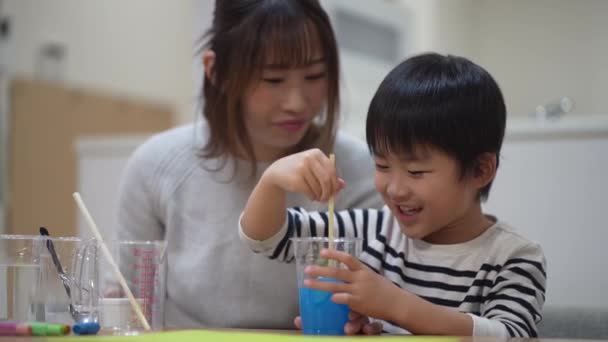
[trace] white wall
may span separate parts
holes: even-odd
[[[506,98],[510,115],[525,115],[532,112],[537,105],[562,96],[571,96],[577,104],[573,114],[607,114],[608,110],[604,100],[608,87],[605,81],[608,71],[604,66],[605,57],[608,53],[608,22],[605,17],[608,12],[608,2],[603,0],[572,1],[568,0],[512,0],[508,1],[486,0],[474,0],[478,18],[478,29],[474,38],[478,41],[479,61],[498,79]]]
[[[7,154],[8,150],[7,146],[8,140],[8,124],[7,120],[8,104],[8,67],[11,56],[8,50],[8,37],[0,37],[0,234],[4,234],[7,230],[5,225],[6,197],[8,193],[7,184],[7,175],[8,169],[7,165],[8,159]],[[3,6],[2,0],[0,0],[0,20],[5,20],[5,10]]]
[[[11,17],[12,33],[10,49],[13,53],[12,71],[25,74],[33,74],[36,69],[36,57],[41,45],[50,41],[66,45],[67,55],[64,71],[64,79],[74,85],[105,90],[115,93],[151,99],[173,105],[181,121],[191,120],[193,113],[194,88],[192,74],[194,18],[195,8],[192,0],[171,1],[157,0],[114,0],[92,1],[68,0],[40,1],[36,0],[4,0],[5,11]]]
[[[488,69],[501,85],[507,104],[509,115],[513,117],[531,115],[537,106],[565,96],[572,98],[576,102],[572,114],[608,114],[603,98],[608,91],[605,80],[608,76],[608,69],[603,67],[603,59],[608,53],[608,23],[603,16],[608,12],[608,1],[592,0],[581,3],[568,0],[518,0],[508,1],[486,0],[401,0],[397,1],[325,0],[323,4],[330,14],[335,7],[346,6],[355,12],[382,23],[392,22],[399,18],[403,32],[402,58],[426,51],[435,51],[466,56]],[[341,55],[343,70],[343,117],[342,128],[360,137],[364,138],[364,123],[368,104],[381,80],[398,61],[390,65],[382,65],[343,49]]]
[[[608,12],[608,2],[599,0],[594,0],[589,18],[590,26],[588,36],[584,38],[589,41],[588,46],[588,50],[580,50],[587,53],[590,58],[588,67],[581,63],[576,63],[573,68],[576,69],[582,66],[591,69],[590,85],[585,88],[590,97],[590,109],[586,110],[590,113],[595,113],[604,114],[608,113],[608,103],[605,96],[608,92],[608,69],[606,66],[606,56],[608,56],[608,22],[606,19]],[[583,97],[580,104],[584,106],[576,112],[584,113],[585,107],[582,102],[584,99]]]
[[[485,210],[510,224],[527,237],[542,244],[547,260],[547,305],[558,306],[582,306],[605,308],[608,304],[608,298],[605,293],[608,283],[608,273],[604,264],[608,256],[605,245],[608,240],[608,226],[605,215],[606,210],[605,197],[608,192],[608,183],[605,178],[608,160],[608,117],[596,117],[574,116],[554,126],[546,126],[539,130],[533,121],[517,125],[512,123],[507,135],[498,172]]]
[[[193,25],[195,41],[201,38],[204,33],[210,28],[212,19],[214,1],[210,0],[193,0],[194,15],[193,16]],[[203,72],[202,63],[200,54],[197,54],[194,59],[192,65],[193,73],[192,77],[194,82],[194,88],[198,96],[198,94],[202,88]],[[195,46],[195,50],[199,48],[199,46]]]
[[[378,86],[397,61],[393,63],[343,47],[338,40],[341,66],[341,117],[340,128],[362,139],[365,139],[365,120],[369,104]],[[350,14],[383,24],[399,30],[402,34],[399,40],[397,49],[402,56],[406,55],[413,49],[424,43],[427,39],[419,39],[413,32],[426,32],[426,30],[419,30],[415,25],[426,25],[425,21],[416,20],[415,12],[398,2],[394,2],[359,0],[326,0],[321,3],[330,16],[338,38],[342,33],[336,19],[336,12],[347,10]],[[418,4],[417,9],[422,13],[429,13],[427,4]],[[365,44],[363,38],[360,44]]]
[[[430,49],[441,53],[447,53],[466,56],[476,61],[478,53],[478,42],[476,38],[477,34],[483,32],[478,29],[478,22],[476,12],[476,3],[472,0],[453,0],[449,1],[441,0],[436,0],[436,14],[430,18],[435,29],[433,44]]]
[[[604,19],[608,10],[608,2],[603,0],[590,0],[582,2],[567,0],[512,0],[508,1],[490,0],[441,0],[429,1],[401,0],[402,5],[415,13],[415,37],[424,43],[414,44],[413,53],[431,50],[465,56],[487,68],[500,84],[506,99],[509,116],[525,116],[533,112],[536,106],[564,96],[570,96],[577,103],[572,114],[608,114],[608,108],[604,100],[608,87],[605,81],[608,76],[608,69],[603,67],[605,57],[608,53],[608,22]],[[369,10],[373,10],[374,5],[370,3]]]
[[[589,0],[582,2],[567,0],[514,0],[508,1],[486,0],[400,0],[396,1],[354,1],[349,5],[361,13],[368,13],[369,18],[377,17],[387,7],[393,7],[395,11],[388,17],[401,16],[407,39],[403,57],[425,51],[435,51],[465,56],[487,68],[500,84],[505,95],[510,116],[525,116],[533,113],[536,106],[564,96],[572,97],[576,104],[572,114],[608,114],[604,99],[608,86],[605,81],[608,77],[608,68],[603,67],[605,57],[608,53],[608,22],[604,19],[608,10],[608,0]],[[345,99],[352,100],[350,109],[356,113],[365,113],[367,101],[377,85],[376,78],[367,84],[369,89],[352,90],[351,79],[361,78],[368,68],[365,61],[350,60],[347,54],[342,53],[346,85],[353,94],[346,93]],[[345,0],[324,0],[324,6],[330,9],[337,3],[342,4]],[[361,122],[349,122],[343,127],[356,130],[361,129]],[[378,70],[382,74],[389,72],[390,68]],[[358,120],[364,118],[364,114],[354,116]]]

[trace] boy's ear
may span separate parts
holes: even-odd
[[[497,157],[496,153],[485,152],[481,154],[477,159],[477,164],[475,169],[473,178],[476,185],[479,189],[483,188],[493,180],[496,174],[497,166]]]
[[[206,78],[209,79],[212,84],[215,84],[214,68],[215,64],[216,56],[214,51],[210,50],[206,50],[202,52],[202,58],[203,68]]]

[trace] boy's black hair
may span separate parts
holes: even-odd
[[[461,177],[475,172],[478,166],[478,157],[485,152],[495,153],[497,166],[506,124],[506,110],[501,90],[493,78],[486,70],[465,58],[450,55],[446,56],[434,53],[428,53],[409,58],[396,67],[385,77],[374,96],[369,107],[366,125],[367,142],[371,152],[376,155],[385,155],[389,153],[406,154],[413,154],[416,147],[429,147],[441,149],[460,163]],[[479,196],[482,201],[487,200],[492,182],[480,190]]]

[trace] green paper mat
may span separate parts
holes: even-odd
[[[333,337],[323,336],[307,336],[296,334],[286,334],[262,332],[232,331],[190,330],[183,330],[154,333],[148,333],[135,336],[76,336],[48,338],[52,341],[90,341],[103,342],[107,341],[148,342],[164,341],[181,342],[199,342],[203,341],[224,342],[244,341],[249,342],[296,342],[300,341],[333,342],[339,341],[343,342],[364,341],[406,340],[409,342],[459,342],[459,338],[451,337],[403,336],[337,336]]]

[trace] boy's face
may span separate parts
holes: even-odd
[[[457,161],[443,152],[433,148],[417,148],[414,155],[405,156],[389,153],[385,156],[375,156],[376,169],[375,174],[375,183],[377,191],[381,194],[399,223],[402,232],[410,238],[424,240],[429,243],[442,244],[449,244],[462,242],[474,237],[470,237],[471,230],[477,229],[483,219],[481,208],[477,195],[480,187],[472,177],[461,177],[459,166]]]

